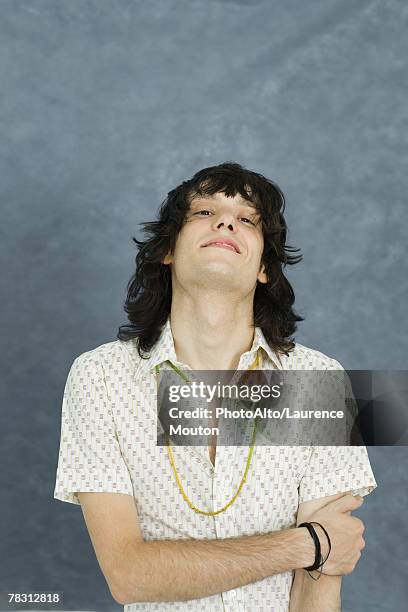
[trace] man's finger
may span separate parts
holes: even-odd
[[[355,496],[347,492],[345,495],[334,501],[329,504],[333,508],[341,512],[349,512],[354,510],[360,507],[364,501],[362,496]]]

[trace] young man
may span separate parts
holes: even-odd
[[[97,558],[115,600],[131,612],[138,610],[232,612],[272,611],[277,612],[332,612],[340,610],[341,577],[353,571],[364,546],[362,521],[350,513],[362,504],[362,497],[377,487],[365,446],[255,446],[249,462],[248,446],[216,446],[216,439],[208,446],[157,446],[157,371],[174,367],[186,370],[244,370],[251,369],[342,370],[338,361],[290,340],[300,318],[293,310],[294,294],[281,265],[297,263],[301,257],[288,254],[295,249],[287,246],[283,195],[275,183],[233,162],[202,170],[168,194],[156,221],[145,224],[149,239],[137,242],[136,272],[129,283],[125,309],[131,324],[121,328],[117,339],[76,357],[69,373],[63,400],[60,450],[54,498],[81,505]],[[315,544],[306,528],[296,526],[305,521],[322,524],[331,539],[331,550],[320,577],[306,571],[315,561]],[[324,558],[329,554],[328,543],[321,526],[314,524]]]

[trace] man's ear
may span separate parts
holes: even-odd
[[[172,256],[169,251],[169,253],[167,253],[165,257],[161,260],[161,263],[165,265],[171,264],[173,260]]]
[[[265,284],[268,282],[268,278],[266,272],[265,266],[262,264],[259,272],[258,275],[257,279],[260,283]]]

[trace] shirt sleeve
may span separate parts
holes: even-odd
[[[301,478],[299,486],[299,503],[344,492],[350,491],[355,495],[365,496],[373,491],[377,486],[368,455],[367,449],[364,445],[354,446],[313,446],[308,464]],[[331,359],[327,370],[341,370],[341,385],[346,384],[348,404],[348,431],[351,431],[351,424],[356,414],[356,408],[347,374],[344,369],[338,361]]]
[[[100,360],[91,350],[75,359],[70,369],[65,386],[62,405],[60,443],[54,497],[62,501],[81,505],[76,492],[113,492],[133,495],[133,489],[129,472],[121,452],[116,433],[115,425],[102,367]]]
[[[377,485],[370,463],[366,447],[362,446],[315,446],[312,450],[309,462],[299,484],[299,503],[344,492],[351,491],[355,495],[365,496],[373,491]]]

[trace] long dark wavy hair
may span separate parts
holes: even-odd
[[[197,195],[210,196],[222,191],[228,197],[233,197],[238,193],[245,199],[252,202],[260,215],[264,240],[262,259],[268,279],[267,284],[258,282],[255,290],[253,308],[254,327],[259,326],[272,349],[277,353],[287,354],[296,346],[290,337],[297,329],[296,322],[305,320],[292,309],[295,298],[293,289],[281,269],[288,264],[292,265],[301,261],[303,255],[291,255],[299,249],[286,245],[287,226],[283,214],[285,207],[285,198],[277,184],[258,173],[249,170],[237,163],[228,161],[221,164],[200,170],[191,178],[170,191],[160,207],[157,221],[141,223],[147,239],[143,241],[132,238],[139,249],[135,259],[136,269],[127,286],[127,295],[124,307],[130,324],[120,326],[117,336],[122,342],[137,338],[138,351],[141,358],[148,358],[147,354],[157,341],[170,313],[172,300],[171,266],[160,263],[168,252],[173,253],[178,235],[184,224],[192,199]]]

